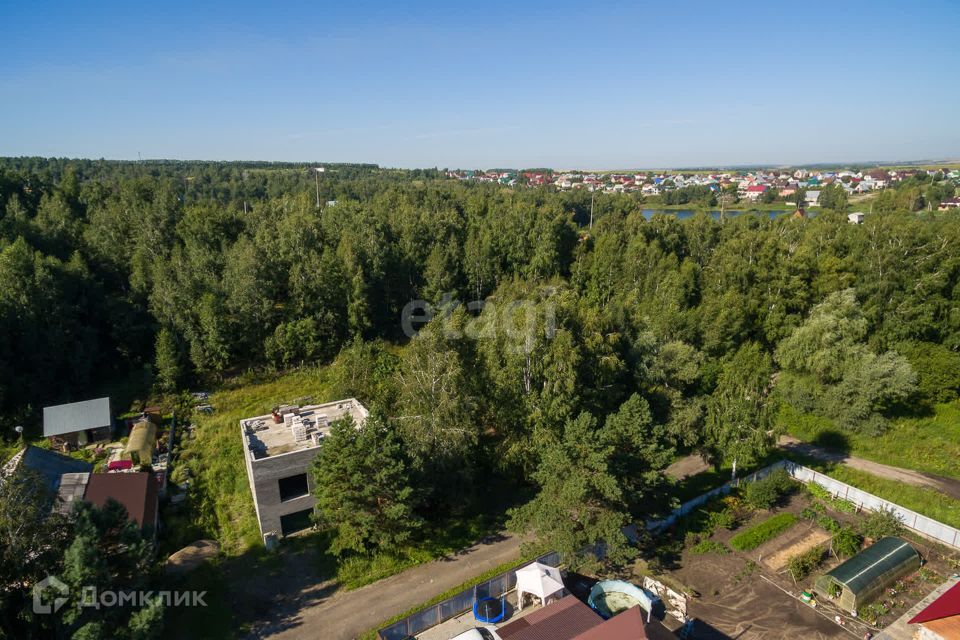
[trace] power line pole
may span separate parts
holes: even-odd
[[[320,209],[321,205],[320,200],[319,179],[319,175],[325,171],[325,167],[315,167],[316,189],[316,208]]]

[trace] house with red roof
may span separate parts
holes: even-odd
[[[919,625],[919,629],[913,636],[919,640],[960,640],[960,582],[958,582],[907,622],[912,625]]]
[[[742,195],[742,197],[748,200],[755,201],[764,195],[768,189],[767,185],[754,185],[747,186]]]

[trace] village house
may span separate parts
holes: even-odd
[[[951,209],[960,209],[960,197],[955,197],[953,198],[949,198],[941,201],[937,210],[944,211]]]

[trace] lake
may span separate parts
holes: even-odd
[[[673,215],[680,219],[684,219],[692,217],[701,211],[696,210],[677,209],[643,209],[642,213],[648,221],[655,214]],[[728,210],[723,212],[723,215],[731,217],[746,213],[762,215],[767,215],[772,219],[782,215],[792,213],[792,210]],[[721,215],[721,210],[707,210],[702,212],[709,215],[715,219],[720,219]]]

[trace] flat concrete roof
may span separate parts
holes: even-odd
[[[301,407],[283,406],[276,413],[285,419],[277,424],[273,413],[241,420],[241,429],[244,435],[246,454],[254,461],[268,457],[314,448],[330,433],[330,424],[335,421],[350,416],[357,425],[363,424],[368,415],[366,408],[356,399],[351,398],[320,404],[306,405]],[[297,440],[294,432],[302,427],[303,439]]]

